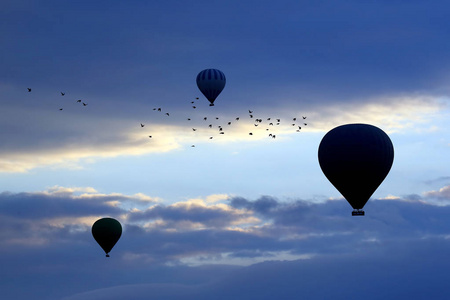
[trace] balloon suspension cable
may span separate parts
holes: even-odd
[[[365,214],[366,213],[362,210],[360,209],[356,209],[352,211],[352,216],[364,216]]]

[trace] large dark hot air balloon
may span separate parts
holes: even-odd
[[[319,163],[323,172],[328,179],[350,204],[354,210],[351,215],[364,215],[363,207],[388,174],[393,163],[394,153],[393,145],[390,139],[386,133],[380,129],[374,126],[366,124],[347,124],[335,128],[328,132],[323,138],[319,146],[318,153]]]
[[[214,102],[225,86],[226,80],[224,73],[219,70],[215,69],[205,69],[198,74],[196,80],[198,88],[209,101],[210,102],[210,106],[214,106]]]
[[[109,257],[109,253],[119,239],[122,233],[122,227],[120,223],[116,220],[112,218],[103,218],[98,220],[93,224],[92,229],[92,234],[94,238],[106,253],[106,257]]]

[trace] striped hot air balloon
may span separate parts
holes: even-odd
[[[198,74],[196,80],[198,88],[209,101],[210,102],[210,106],[214,106],[214,101],[222,91],[226,83],[226,79],[224,73],[219,70],[215,69],[205,69]]]

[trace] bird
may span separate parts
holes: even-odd
[[[303,120],[304,119],[308,118],[306,116],[302,116]]]
[[[226,123],[229,125],[231,125],[231,122]]]
[[[141,123],[140,122],[140,126],[143,127],[146,125]]]
[[[248,110],[250,114],[254,112],[253,111],[249,110]]]
[[[307,123],[304,123],[305,126],[307,126]]]
[[[151,134],[149,137],[150,138],[152,138]]]
[[[198,130],[196,128],[192,128],[193,132],[194,131]]]
[[[199,98],[200,97],[196,97],[197,101]]]
[[[165,113],[165,115],[169,116],[169,113]]]
[[[78,103],[81,103],[83,101],[80,99],[75,101]]]
[[[190,121],[192,119],[189,118],[186,120]]]
[[[297,118],[293,118],[293,121],[296,121]]]
[[[60,92],[63,97],[65,94],[64,92]]]
[[[280,119],[276,119],[278,123],[279,121],[280,123]]]
[[[58,109],[61,111],[64,109],[62,108]]]
[[[195,145],[191,145],[191,147],[195,147]]]
[[[209,139],[213,139],[212,135],[211,137],[210,135]]]
[[[191,104],[194,104],[194,101],[191,101]]]
[[[212,124],[209,124],[208,127],[211,128],[212,128]]]
[[[217,120],[220,118],[216,117],[216,121]]]
[[[202,118],[206,121],[207,119],[207,117]]]
[[[157,111],[161,111],[161,108],[158,108]]]
[[[87,106],[87,103],[82,102],[83,106]]]
[[[253,118],[253,115],[250,114],[249,116],[251,117],[249,118]]]
[[[236,120],[239,120],[239,117],[236,117]]]
[[[193,109],[196,109],[196,106],[192,106]]]
[[[31,92],[32,89],[31,88],[27,88],[28,92]]]
[[[220,131],[220,134],[224,134],[223,130],[221,133]]]
[[[253,135],[254,134],[250,132],[249,135]]]

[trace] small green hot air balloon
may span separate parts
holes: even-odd
[[[103,218],[98,220],[93,224],[92,229],[92,234],[94,238],[106,253],[106,257],[109,257],[109,253],[121,236],[122,232],[122,227],[120,223],[116,219],[110,218]]]

